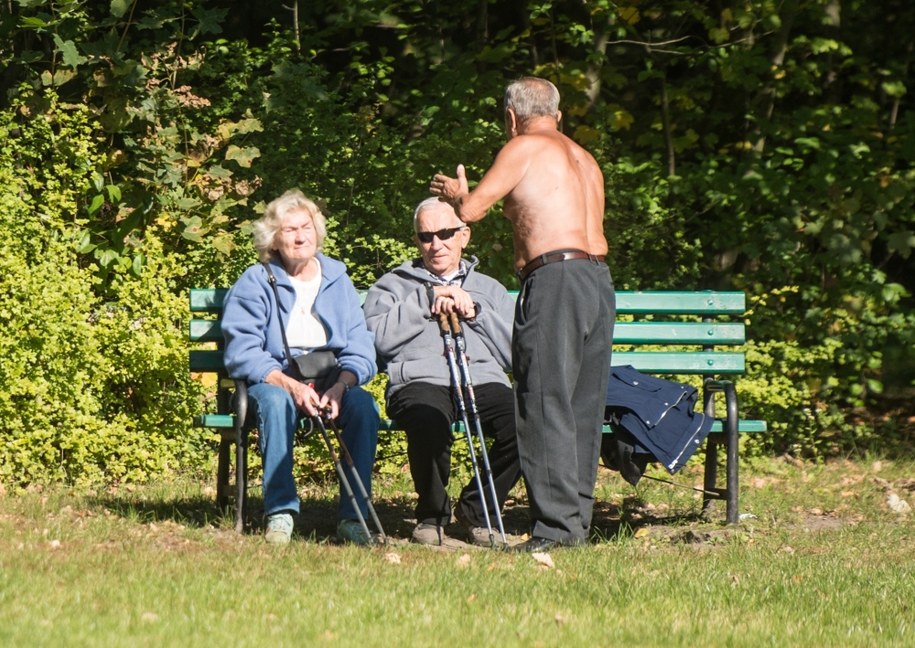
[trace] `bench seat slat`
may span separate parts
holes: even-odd
[[[204,414],[195,418],[195,424],[199,427],[222,429],[230,429],[234,427],[234,416],[230,414]],[[741,419],[738,423],[738,433],[763,433],[767,431],[766,421],[758,420]],[[400,431],[395,421],[384,419],[380,422],[379,431]],[[717,419],[712,423],[711,433],[723,433],[723,426],[722,421]],[[463,433],[464,429],[462,422],[456,422],[451,429],[458,433]],[[611,433],[612,431],[609,425],[603,425],[602,433]]]

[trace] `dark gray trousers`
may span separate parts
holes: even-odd
[[[516,305],[512,347],[519,457],[530,503],[531,535],[568,544],[579,544],[587,541],[591,523],[605,399],[609,371],[616,298],[607,265],[584,259],[547,264],[533,271],[523,283]]]
[[[446,387],[414,381],[394,392],[388,400],[387,414],[405,430],[407,436],[409,465],[418,497],[416,508],[417,521],[441,525],[448,524],[452,511],[447,489],[450,477],[451,447],[454,441],[451,425],[458,417],[452,390]],[[488,454],[500,511],[509,492],[521,477],[515,429],[514,403],[511,388],[497,383],[474,385],[475,398],[484,436],[491,438]],[[472,477],[460,494],[460,503],[466,518],[476,526],[485,526],[482,501],[475,481]],[[497,511],[493,507],[481,457],[478,452],[477,457],[491,522]],[[472,428],[475,443],[477,438]]]

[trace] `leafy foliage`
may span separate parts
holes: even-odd
[[[0,156],[0,243],[7,252],[0,263],[0,351],[0,415],[8,441],[0,450],[0,479],[14,483],[144,480],[169,471],[198,470],[209,453],[200,434],[189,427],[198,402],[199,386],[189,379],[181,326],[187,308],[175,285],[183,270],[151,237],[145,243],[149,261],[138,277],[130,266],[105,273],[112,285],[102,288],[95,265],[82,263],[76,249],[82,235],[74,213],[85,185],[84,170],[100,157],[85,111],[77,106],[59,104],[49,92],[55,120],[37,119],[14,127],[0,116],[0,130],[6,134]],[[104,301],[101,294],[118,294],[117,302]],[[67,146],[51,146],[56,138],[66,139]],[[45,192],[30,192],[30,188],[44,185]]]
[[[361,286],[415,253],[408,237],[413,206],[426,196],[429,177],[463,162],[472,181],[479,179],[503,141],[499,100],[506,81],[526,73],[550,77],[562,90],[563,130],[594,152],[605,173],[612,276],[620,288],[738,288],[755,297],[750,313],[752,373],[744,383],[747,414],[768,419],[778,434],[766,449],[826,454],[856,446],[874,432],[860,425],[855,413],[886,394],[912,389],[915,270],[915,130],[909,38],[915,17],[902,0],[835,2],[609,2],[433,3],[387,0],[250,3],[237,0],[85,3],[68,0],[13,0],[0,7],[0,148],[4,241],[14,254],[5,260],[3,320],[8,327],[2,368],[18,441],[0,465],[2,476],[101,477],[138,479],[202,455],[201,440],[186,427],[201,389],[185,377],[182,296],[189,286],[228,285],[253,259],[249,226],[268,200],[295,185],[317,200],[330,218],[326,251],[346,262]],[[514,288],[510,224],[495,213],[474,227],[471,248],[487,271]],[[74,382],[26,376],[39,351],[59,343],[72,350],[72,365],[55,366]],[[112,439],[96,456],[97,442],[60,440],[70,435]],[[44,407],[50,398],[69,401],[68,410]],[[115,446],[125,448],[122,464],[109,465]],[[64,294],[72,294],[76,308],[64,309]]]

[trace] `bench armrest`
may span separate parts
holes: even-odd
[[[714,407],[710,412],[709,408],[714,394],[719,393],[723,393],[725,397],[726,411],[725,420],[732,420],[736,423],[738,419],[738,406],[735,381],[718,379],[706,378],[703,385],[704,389],[704,403],[707,415],[714,416]]]
[[[244,380],[234,379],[235,391],[233,401],[233,408],[235,416],[235,424],[236,432],[239,438],[246,422],[248,409],[248,400],[247,385]]]

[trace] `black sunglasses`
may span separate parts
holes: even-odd
[[[417,232],[417,238],[423,243],[429,243],[433,242],[434,237],[438,237],[440,241],[450,240],[457,232],[466,228],[466,226],[458,226],[460,227],[442,229],[434,232]]]

